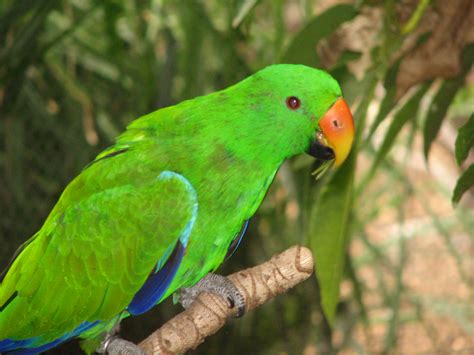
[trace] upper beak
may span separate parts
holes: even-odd
[[[335,166],[341,165],[349,154],[353,142],[355,129],[352,115],[348,106],[343,98],[339,98],[320,120],[319,124],[321,131],[316,133],[316,136],[310,147],[309,154],[319,159],[326,160],[335,160]]]

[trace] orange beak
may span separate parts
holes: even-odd
[[[353,141],[355,132],[353,118],[349,108],[343,98],[339,98],[326,113],[319,122],[322,133],[317,138],[319,143],[330,148],[333,152],[333,159],[334,157],[336,167],[342,164],[349,154]]]

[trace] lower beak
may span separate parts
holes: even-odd
[[[316,132],[316,136],[311,145],[308,153],[316,158],[323,160],[334,160],[334,165],[338,166],[342,164],[349,154],[353,142],[355,130],[352,115],[348,106],[344,99],[339,98],[320,120],[319,125],[321,131]]]

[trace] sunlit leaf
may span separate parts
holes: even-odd
[[[294,63],[303,64],[311,66],[320,66],[320,61],[315,48],[316,44],[323,38],[327,37],[338,29],[341,24],[354,18],[357,14],[357,10],[351,5],[344,4],[335,6],[329,9],[320,15],[311,20],[294,38],[282,58],[282,62],[287,63]]]
[[[445,81],[437,93],[430,106],[425,123],[424,130],[424,150],[425,158],[428,159],[429,151],[432,143],[436,138],[441,127],[444,117],[457,92],[462,86],[464,83],[465,76],[474,61],[474,45],[470,45],[464,50],[463,57],[463,66],[461,72],[456,78]]]
[[[457,138],[455,144],[455,152],[456,158],[458,165],[461,165],[467,157],[469,153],[470,149],[474,147],[474,112],[470,117],[466,124],[462,126],[459,130]]]
[[[463,173],[458,180],[455,187],[452,198],[452,202],[453,204],[457,204],[460,200],[464,193],[474,186],[474,164],[471,164]]]
[[[348,159],[334,174],[321,192],[311,212],[309,239],[311,249],[315,255],[316,275],[320,285],[321,303],[324,313],[331,324],[333,323],[339,295],[339,287],[344,271],[346,245],[348,240],[348,226],[349,214],[352,203],[354,173],[356,156],[353,152]]]
[[[260,0],[245,0],[241,6],[237,14],[232,21],[232,28],[236,28],[241,24],[243,20],[257,4]]]

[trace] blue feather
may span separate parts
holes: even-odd
[[[160,301],[161,298],[165,293],[172,281],[180,265],[185,252],[185,248],[182,243],[178,241],[172,253],[162,268],[157,272],[153,272],[148,278],[145,283],[135,295],[128,307],[128,311],[133,315],[138,315],[147,311]]]
[[[225,257],[224,261],[227,261],[235,252],[239,246],[248,228],[249,222],[251,220],[245,220],[240,230],[234,238],[229,246],[228,250]]]
[[[64,335],[57,339],[51,342],[38,346],[34,344],[41,344],[41,337],[35,337],[27,339],[22,340],[18,340],[6,339],[0,341],[0,352],[6,352],[10,355],[28,355],[37,354],[48,350],[76,336],[98,324],[98,321],[92,323],[88,322],[83,323],[70,332],[65,333]]]

